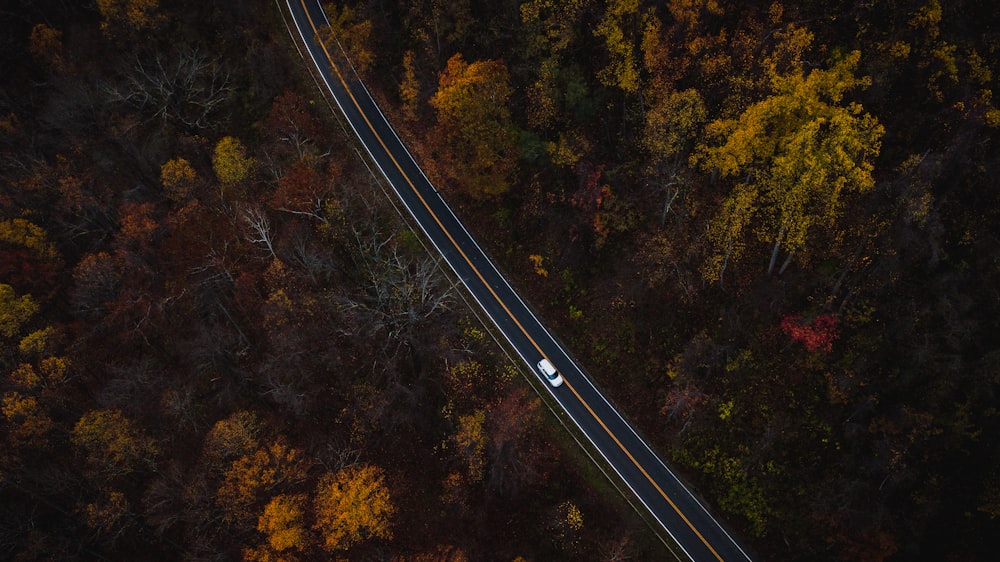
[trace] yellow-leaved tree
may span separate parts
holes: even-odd
[[[247,155],[246,148],[240,140],[234,137],[226,136],[216,144],[212,158],[213,169],[224,188],[232,188],[248,180],[253,172],[256,165],[255,159]]]
[[[485,453],[488,440],[484,427],[486,418],[484,410],[476,410],[473,414],[459,417],[457,430],[454,439],[458,455],[467,462],[469,479],[477,483],[482,480],[486,463],[486,457]]]
[[[39,259],[53,261],[59,259],[59,255],[54,245],[48,241],[48,235],[44,229],[25,219],[16,218],[8,220],[0,221],[0,242],[11,245],[22,246],[30,251]]]
[[[9,285],[0,283],[0,336],[11,338],[19,334],[23,325],[38,311],[40,305],[28,294],[18,296],[14,288]]]
[[[639,11],[639,0],[609,0],[605,14],[594,31],[595,35],[604,38],[610,60],[607,66],[598,72],[598,77],[604,85],[619,88],[630,95],[639,91],[640,83],[639,63],[637,55],[637,30],[642,27],[638,23],[641,17]]]
[[[319,480],[314,500],[316,522],[315,527],[321,534],[324,548],[329,551],[345,550],[358,543],[373,538],[392,538],[392,519],[395,509],[385,482],[382,469],[369,465],[354,465],[333,473],[327,473]]]
[[[347,61],[342,60],[345,53],[349,59],[349,64],[360,74],[365,74],[375,61],[375,52],[372,35],[372,23],[357,11],[344,4],[339,7],[332,3],[324,3],[324,9],[329,19],[329,25],[322,25],[317,32],[317,36],[337,63],[344,66],[342,70],[346,72]]]
[[[833,227],[843,208],[845,196],[851,192],[866,192],[874,186],[873,161],[879,152],[884,128],[856,102],[844,102],[845,92],[870,85],[870,78],[855,75],[861,52],[853,51],[834,61],[829,69],[814,69],[805,74],[798,61],[793,60],[789,72],[772,71],[770,96],[751,105],[737,118],[712,121],[706,128],[707,142],[699,146],[693,160],[707,170],[717,170],[721,175],[740,178],[717,217],[710,223],[708,236],[716,251],[701,270],[706,280],[720,281],[728,263],[739,257],[745,229],[751,226],[762,240],[774,244],[767,274],[772,272],[780,250],[784,249],[787,255],[782,272],[795,253],[808,251],[811,232]],[[811,36],[793,32],[786,34],[795,51],[800,51]]]
[[[409,120],[416,121],[418,116],[417,112],[419,107],[421,85],[416,72],[416,67],[414,59],[414,53],[411,49],[404,54],[403,65],[403,76],[399,88],[399,93],[404,115]]]
[[[197,183],[198,179],[197,173],[189,161],[183,158],[175,158],[164,163],[161,167],[161,183],[168,198],[177,203],[182,203],[188,199]]]
[[[89,467],[102,476],[124,476],[143,466],[153,466],[158,449],[154,441],[137,428],[117,409],[91,410],[84,414],[75,425],[71,435],[71,441],[84,453]]]

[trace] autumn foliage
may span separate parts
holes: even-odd
[[[438,189],[512,283],[637,429],[698,488],[706,506],[762,560],[993,560],[1000,510],[996,374],[1000,369],[998,137],[998,12],[990,2],[726,2],[714,0],[516,0],[495,2],[421,0],[330,4],[322,39],[350,80],[350,61]],[[284,3],[101,0],[94,2],[19,2],[30,8],[2,19],[4,81],[0,115],[0,558],[15,560],[468,560],[660,560],[671,554],[562,430],[530,383],[538,377],[495,344],[500,338],[465,306],[459,284],[410,223],[308,69]]]
[[[315,528],[321,534],[324,547],[329,551],[345,550],[363,540],[374,538],[388,539],[392,537],[393,514],[396,510],[386,486],[383,471],[376,466],[352,466],[333,473],[326,474],[319,480],[314,499],[316,518]]]
[[[508,102],[512,92],[505,63],[501,60],[466,62],[460,53],[449,59],[447,67],[439,76],[439,88],[429,103],[438,111],[435,135],[441,142],[440,147],[448,164],[449,174],[461,189],[476,198],[486,198],[502,194],[509,190],[511,178],[516,166],[516,152]]]
[[[831,351],[834,342],[838,337],[838,315],[826,313],[818,315],[810,319],[803,319],[801,315],[789,315],[781,320],[781,330],[792,339],[801,343],[810,351]]]

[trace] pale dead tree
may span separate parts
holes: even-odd
[[[361,209],[351,209],[350,213],[355,216],[368,215],[367,219],[356,221],[351,229],[355,269],[360,275],[361,292],[342,296],[342,309],[360,319],[362,328],[372,334],[384,331],[387,335],[386,344],[399,346],[407,341],[415,328],[435,314],[450,309],[454,298],[454,288],[443,274],[439,258],[433,258],[425,252],[414,252],[404,247],[400,237],[407,235],[400,231],[386,232],[385,225],[393,223],[382,216],[374,200],[369,200],[360,194],[352,197],[351,205],[361,205]]]
[[[259,245],[265,248],[272,258],[277,258],[274,248],[274,235],[272,228],[265,212],[260,208],[256,206],[247,206],[242,208],[241,213],[241,217],[246,229],[245,235],[248,242],[255,245]]]
[[[307,394],[302,390],[304,385],[301,377],[289,376],[276,377],[269,373],[265,376],[264,386],[265,390],[261,393],[299,417],[305,412],[307,405]]]
[[[291,260],[307,273],[313,283],[328,279],[337,269],[335,260],[329,251],[325,251],[308,236],[303,232],[298,232],[295,236],[291,245]]]
[[[449,309],[453,298],[452,289],[440,271],[440,258],[435,259],[427,255],[412,256],[403,252],[396,240],[398,233],[379,238],[363,236],[361,232],[355,232],[361,259],[360,265],[366,276],[365,296],[360,304],[376,321],[379,326],[388,330],[391,337],[399,338],[411,328],[438,312]]]
[[[199,304],[200,312],[207,318],[220,311],[225,319],[235,329],[238,336],[238,342],[235,353],[240,356],[250,348],[250,341],[230,311],[231,300],[225,297],[235,282],[241,267],[239,258],[232,255],[229,250],[230,240],[223,240],[219,248],[214,243],[201,264],[189,268],[188,273],[197,280],[189,285],[192,290],[191,298]],[[212,357],[223,356],[212,353]]]
[[[342,443],[340,439],[334,438],[324,440],[314,459],[316,463],[320,465],[328,472],[337,472],[345,468],[356,465],[361,461],[362,455],[362,450],[348,443]]]
[[[224,71],[217,61],[210,59],[196,49],[183,48],[171,53],[155,52],[148,56],[136,55],[134,64],[126,73],[123,86],[108,89],[112,100],[128,103],[151,117],[178,123],[192,130],[211,128],[214,124],[212,116],[228,98],[232,91],[228,72]]]
[[[302,160],[307,154],[306,148],[313,143],[312,139],[298,122],[292,115],[286,115],[280,122],[278,133],[279,140],[290,145],[294,148],[298,160]]]
[[[601,559],[607,562],[623,562],[632,558],[631,552],[632,550],[630,537],[626,536],[622,536],[618,538],[608,540],[602,544],[602,550]]]
[[[263,157],[258,160],[260,169],[269,176],[270,181],[277,182],[286,173],[278,159],[269,151],[265,149],[263,151]]]
[[[227,240],[222,242],[222,249],[217,249],[214,245],[205,256],[202,264],[188,268],[189,274],[202,277],[200,284],[208,284],[223,281],[230,284],[234,282],[238,271],[237,263],[230,263],[228,256],[229,241]]]

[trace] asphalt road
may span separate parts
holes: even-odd
[[[325,48],[314,39],[317,29],[329,23],[318,0],[286,0],[295,25],[323,81],[369,154],[424,232],[523,360],[540,379],[536,366],[540,359],[547,357],[563,376],[565,383],[556,388],[543,384],[609,464],[686,554],[695,561],[729,561],[750,560],[749,555],[637,434],[585,375],[533,314],[492,263],[424,175],[377,106],[365,87],[349,69],[341,54]]]

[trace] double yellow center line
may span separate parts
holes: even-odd
[[[318,41],[326,58],[344,89],[385,153],[429,213],[479,279],[542,357],[547,357],[535,340],[512,312],[457,242],[432,209],[422,194],[397,160],[375,128],[362,108],[329,52],[324,42]],[[564,376],[564,383],[631,461],[719,561],[723,559],[692,523],[607,426]],[[299,0],[312,28],[314,37],[318,37],[318,29],[304,0]]]

